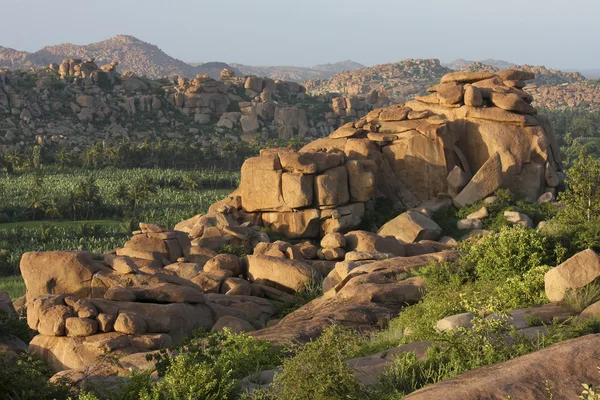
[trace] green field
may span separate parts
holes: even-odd
[[[58,228],[65,227],[69,228],[80,227],[83,225],[111,227],[120,226],[124,223],[122,221],[108,220],[71,221],[54,221],[27,221],[3,223],[0,223],[0,230],[3,230],[15,228],[21,228],[30,229],[41,228],[44,226],[52,226]]]
[[[14,299],[25,292],[19,275],[19,262],[23,253],[30,251],[85,250],[100,254],[123,246],[140,222],[159,223],[171,228],[177,223],[207,210],[210,205],[226,197],[238,184],[239,173],[209,171],[201,172],[159,169],[113,169],[90,170],[78,168],[43,168],[39,170],[21,170],[0,176],[0,291],[8,291]]]
[[[0,176],[0,223],[48,220],[68,221],[73,220],[94,222],[100,220],[103,226],[105,220],[118,221],[125,220],[150,221],[171,227],[180,221],[206,211],[211,204],[223,198],[238,185],[239,173],[208,171],[202,172],[158,169],[118,169],[110,168],[98,170],[90,170],[78,168],[59,169],[55,168],[43,168],[39,170],[22,170]]]
[[[18,276],[10,276],[0,277],[0,292],[7,292],[13,301],[24,295],[26,290],[25,285],[21,276],[17,275]]]

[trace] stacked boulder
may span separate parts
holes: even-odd
[[[485,72],[459,72],[443,76],[442,83],[429,89],[430,95],[417,97],[404,105],[397,105],[372,111],[358,121],[344,125],[328,137],[314,141],[297,152],[287,149],[274,149],[263,151],[260,156],[246,161],[242,168],[240,189],[241,209],[250,213],[258,213],[266,226],[291,238],[322,236],[327,233],[348,231],[359,226],[366,208],[373,207],[375,198],[382,197],[393,200],[399,208],[413,208],[424,202],[451,198],[455,206],[460,208],[483,199],[500,188],[508,188],[515,194],[532,202],[545,192],[554,192],[564,180],[559,148],[548,120],[538,115],[531,105],[532,97],[520,89],[524,80],[533,78],[532,73],[508,70],[494,74]],[[438,228],[432,230],[439,235]]]
[[[241,209],[250,213],[257,213],[265,226],[275,231],[283,233],[290,238],[312,238],[320,236],[322,232],[329,233],[355,228],[360,222],[365,210],[365,203],[373,198],[375,165],[367,161],[353,160],[346,160],[346,155],[341,151],[310,151],[298,153],[290,149],[271,149],[261,152],[261,156],[249,159],[244,164],[241,171],[241,184],[238,192],[241,198]]]
[[[191,251],[190,240],[185,232],[168,231],[158,225],[141,224],[141,228],[124,247],[99,257],[84,251],[33,252],[24,254],[21,261],[21,272],[27,288],[27,315],[30,328],[39,332],[30,344],[30,351],[49,362],[55,371],[81,368],[105,353],[120,357],[130,354],[162,348],[200,328],[208,329],[228,326],[219,320],[226,317],[228,324],[233,320],[254,330],[264,327],[277,310],[265,297],[265,290],[253,287],[247,278],[249,274],[238,257],[228,254],[217,254],[206,248],[205,258]],[[279,292],[266,287],[269,293]]]

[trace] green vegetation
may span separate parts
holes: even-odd
[[[135,219],[139,221],[150,221],[171,226],[184,219],[207,210],[210,205],[226,196],[238,183],[238,173],[209,171],[200,173],[185,171],[149,169],[118,169],[110,168],[99,170],[45,168],[40,170],[30,171],[21,171],[0,177],[0,222],[36,220],[112,220]]]
[[[238,171],[245,159],[258,155],[261,149],[280,147],[290,147],[299,148],[305,144],[305,139],[295,136],[288,140],[255,138],[250,142],[236,141],[216,136],[209,125],[197,128],[208,131],[202,133],[214,138],[211,143],[198,143],[193,140],[147,140],[137,145],[126,139],[119,142],[104,143],[99,142],[86,146],[80,151],[61,146],[42,147],[38,146],[25,147],[20,151],[12,150],[5,153],[0,152],[0,167],[10,172],[15,168],[35,169],[41,166],[54,166],[62,168],[78,168],[99,169],[112,167],[122,169],[141,168],[164,169],[178,169],[200,171],[211,170],[228,171]],[[153,126],[142,126],[155,123],[153,116],[146,118],[142,115],[136,118],[137,130],[141,131],[150,130]],[[180,114],[174,114],[173,117],[188,118]],[[185,124],[182,124],[180,129],[185,129]]]
[[[66,399],[72,391],[67,385],[62,385],[58,383],[49,383],[48,380],[52,375],[44,364],[44,363],[26,354],[19,356],[12,356],[4,352],[0,352],[0,392],[5,399],[14,400],[51,400]]]
[[[590,111],[584,106],[565,109],[550,109],[538,108],[539,113],[549,118],[555,131],[558,143],[561,148],[561,154],[566,165],[570,166],[575,162],[582,151],[595,156],[600,156],[600,111]]]
[[[75,250],[85,250],[100,254],[122,246],[131,236],[131,227],[125,223],[118,226],[87,225],[82,224],[57,228],[48,223],[44,223],[38,228],[24,228],[18,227],[0,230],[0,276],[19,274],[19,263],[22,253],[30,251]],[[10,279],[1,281],[1,285],[16,290],[20,287],[18,282]]]
[[[284,359],[282,367],[283,372],[276,377],[272,396],[276,399],[297,400],[312,399],[316,400],[335,399],[364,399],[364,389],[355,378],[353,373],[345,361],[359,350],[359,341],[356,335],[339,327],[333,327],[328,329],[317,339],[303,346],[292,346],[293,357]]]
[[[17,276],[0,276],[0,292],[7,292],[10,297],[13,301],[24,295],[25,295],[26,289],[24,282],[21,276],[19,275]]]
[[[178,346],[179,355],[169,356],[166,351],[156,355],[158,375],[163,379],[157,382],[151,378],[150,371],[134,374],[133,379],[125,384],[115,393],[108,394],[102,389],[82,394],[79,399],[91,400],[106,399],[115,400],[144,399],[151,400],[208,399],[237,399],[241,394],[240,379],[250,374],[276,367],[279,362],[279,350],[268,342],[254,338],[246,334],[234,334],[227,331],[223,333],[204,334],[200,333],[188,340],[184,346]]]
[[[594,282],[576,290],[571,289],[567,291],[563,303],[565,305],[575,312],[580,313],[589,306],[599,301],[600,301],[600,285],[598,282]]]

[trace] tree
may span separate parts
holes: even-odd
[[[81,209],[82,203],[81,199],[76,191],[70,191],[68,195],[68,201],[69,207],[71,211],[73,214],[73,220],[76,220],[76,216],[77,210]]]
[[[79,182],[76,188],[76,194],[81,201],[82,205],[86,205],[86,215],[85,219],[87,219],[90,213],[90,210],[97,206],[101,202],[100,191],[95,179],[91,174],[83,180]]]
[[[60,217],[61,215],[61,211],[59,205],[59,200],[56,196],[55,198],[51,199],[48,203],[44,210],[47,218],[48,217],[51,219],[55,219]]]
[[[182,181],[180,185],[180,188],[192,192],[198,189],[199,186],[198,177],[196,174],[191,173],[184,176]]]
[[[573,167],[569,169],[567,176],[568,189],[560,196],[560,200],[565,206],[562,212],[563,216],[572,224],[582,223],[596,221],[600,221],[600,160],[593,157],[589,156],[582,152],[579,156],[578,160]]]
[[[62,147],[61,147],[56,154],[56,163],[57,163],[59,167],[63,168],[71,165],[72,163],[72,158],[71,154],[66,148]]]
[[[32,214],[32,220],[36,220],[35,219],[37,213],[45,208],[45,203],[43,199],[40,194],[36,191],[33,191],[29,193],[28,200],[28,208],[31,210]]]
[[[38,169],[41,165],[41,159],[42,147],[38,145],[35,145],[32,151],[32,161],[34,168]]]

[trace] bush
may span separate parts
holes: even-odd
[[[420,362],[412,352],[399,355],[381,377],[371,396],[375,399],[397,399],[423,387],[458,375],[475,368],[508,360],[538,349],[537,344],[532,343],[522,336],[511,326],[505,322],[498,319],[487,319],[475,318],[473,322],[473,328],[461,328],[445,333],[438,334],[435,340],[437,344],[428,351],[424,360]]]
[[[345,361],[352,357],[358,349],[358,340],[354,334],[338,326],[334,326],[324,331],[321,337],[302,346],[295,346],[291,349],[296,355],[283,361],[283,372],[276,376],[274,384],[274,397],[283,400],[307,400],[363,399],[364,390]]]
[[[28,355],[12,356],[8,353],[0,351],[0,393],[2,398],[14,400],[43,400],[66,399],[71,391],[68,387],[50,383],[47,380],[53,375],[42,362]]]
[[[581,313],[584,309],[600,300],[600,282],[593,282],[583,287],[576,289],[570,289],[565,293],[565,297],[563,301],[563,304],[572,310],[577,313]]]
[[[26,321],[23,319],[11,317],[9,314],[2,310],[0,310],[0,338],[14,336],[20,339],[28,344],[32,337],[32,332],[29,328]]]
[[[546,237],[533,230],[527,229],[518,225],[501,229],[499,233],[493,233],[472,244],[467,244],[463,250],[464,254],[460,262],[472,266],[477,277],[484,280],[493,280],[504,279],[523,274],[532,268],[549,263],[552,260]]]
[[[240,245],[238,246],[230,244],[228,244],[221,246],[216,252],[219,254],[230,254],[235,255],[241,258],[251,254],[251,252],[244,246]]]
[[[198,334],[181,345],[174,348],[179,354],[173,357],[168,355],[166,349],[154,355],[158,374],[162,379],[157,382],[154,381],[149,371],[132,375],[129,382],[120,387],[118,391],[108,396],[109,400],[160,400],[203,399],[226,400],[239,398],[241,392],[239,382],[241,378],[255,372],[276,367],[279,363],[279,350],[270,343],[257,339],[247,334],[233,334],[227,330],[222,333]],[[105,398],[103,389],[86,393],[80,400],[96,400],[96,398]]]

